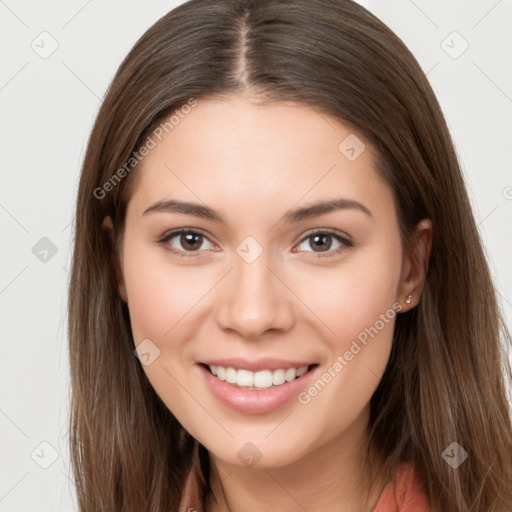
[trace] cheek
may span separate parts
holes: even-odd
[[[401,270],[401,245],[398,237],[393,244],[388,240],[380,244],[374,244],[353,257],[348,258],[336,268],[310,270],[309,274],[300,287],[298,293],[311,310],[323,323],[329,333],[325,338],[330,344],[333,350],[345,350],[347,345],[361,333],[372,326],[387,312],[389,317],[397,316],[392,304],[397,308],[397,291]],[[386,326],[378,325],[388,339],[391,335],[386,328],[390,320],[386,317]]]
[[[317,285],[302,289],[302,294],[311,309],[329,329],[329,333],[323,338],[329,357],[323,361],[323,368],[316,382],[298,399],[307,409],[309,404],[325,416],[323,424],[331,425],[333,432],[342,425],[349,424],[368,402],[377,387],[386,368],[392,346],[394,323],[400,307],[396,296],[401,270],[401,245],[398,233],[392,240],[383,238],[382,242],[367,248],[359,254],[357,258],[349,259],[334,272],[330,269],[327,279],[316,281]],[[318,286],[318,282],[323,283],[325,287]]]
[[[169,264],[159,250],[127,230],[125,236],[125,245],[123,271],[127,292],[131,326],[135,346],[144,347],[144,353],[150,353],[150,359],[142,368],[156,393],[180,421],[197,414],[196,405],[185,390],[189,368],[187,362],[192,359],[187,357],[189,343],[195,331],[189,320],[193,317],[194,307],[205,292],[206,283],[199,277],[192,267],[185,271],[183,267]]]
[[[206,284],[200,276],[201,272],[196,271],[193,267],[185,268],[168,262],[162,253],[163,249],[156,250],[151,245],[141,241],[127,233],[126,238],[126,246],[129,250],[125,251],[124,266],[124,275],[127,291],[130,316],[135,344],[146,338],[160,340],[167,336],[171,336],[171,332],[178,324],[191,310],[205,292]]]
[[[401,246],[398,237],[395,244],[383,244],[365,252],[364,257],[359,258],[332,279],[328,301],[323,301],[323,320],[336,333],[324,338],[329,346],[329,356],[317,380],[299,397],[299,401],[307,409],[317,411],[323,425],[328,425],[329,432],[323,432],[327,436],[332,435],[349,425],[368,403],[379,383],[387,365],[392,346],[394,323],[400,307],[396,295],[401,269]]]

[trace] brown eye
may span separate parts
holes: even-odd
[[[208,245],[204,246],[204,242],[209,242],[212,247],[213,245],[205,235],[199,232],[192,230],[181,229],[172,232],[165,235],[159,240],[159,244],[165,249],[170,252],[176,253],[181,256],[193,256],[197,255],[204,250],[208,249]]]
[[[197,233],[191,232],[182,232],[180,236],[180,242],[183,248],[191,250],[197,250],[202,246],[203,235]]]
[[[319,231],[314,232],[303,238],[298,246],[298,252],[313,252],[320,256],[329,256],[334,255],[346,248],[354,246],[351,240],[339,234],[326,231],[317,230]],[[308,250],[308,246],[311,250]]]
[[[310,247],[312,247],[315,252],[322,252],[327,251],[331,248],[332,244],[332,236],[327,234],[322,234],[318,235],[316,234],[309,237],[310,241]]]

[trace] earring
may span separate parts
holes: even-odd
[[[406,304],[410,304],[412,300],[412,295],[408,295],[405,301]]]

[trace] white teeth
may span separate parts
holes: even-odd
[[[299,368],[296,373],[297,377],[301,377],[303,375],[307,372],[307,366],[302,366],[304,367]]]
[[[282,384],[286,381],[285,376],[285,370],[283,369],[277,369],[279,370],[275,370],[272,374],[272,381],[273,385],[278,385]]]
[[[273,382],[272,371],[268,370],[265,370],[254,373],[254,386],[261,388],[268,388],[272,386]]]
[[[234,383],[233,384],[237,382],[237,372],[234,368],[230,367],[227,367],[225,373],[225,378],[226,382],[230,383]]]
[[[237,386],[247,386],[249,387],[254,386],[254,373],[250,371],[242,369],[241,369],[237,371],[236,382]]]
[[[293,368],[290,368],[286,370],[285,374],[285,378],[288,382],[293,380],[296,378],[297,370]]]
[[[307,373],[308,365],[295,369],[295,368],[271,370],[263,370],[256,372],[243,369],[238,370],[232,367],[225,367],[213,365],[209,365],[212,374],[217,376],[219,379],[238,386],[256,389],[267,389],[273,386],[277,386],[293,380]]]

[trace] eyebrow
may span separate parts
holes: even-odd
[[[286,224],[294,223],[327,213],[339,210],[355,210],[360,211],[373,219],[372,212],[364,205],[356,201],[343,198],[334,199],[318,202],[307,207],[292,209],[285,214],[283,219]],[[211,220],[217,222],[227,224],[220,213],[207,206],[196,203],[180,201],[173,199],[171,200],[160,201],[147,208],[143,213],[143,215],[156,212],[163,213],[181,213]]]

